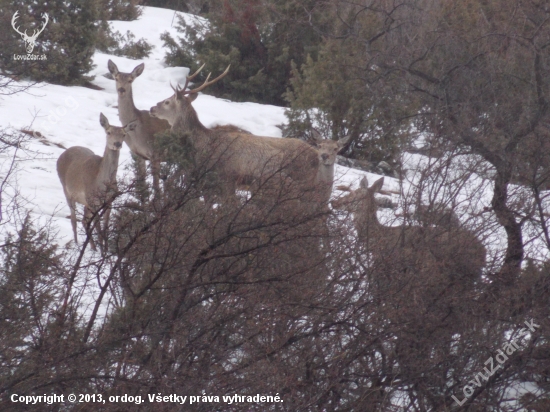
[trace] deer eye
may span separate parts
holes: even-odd
[[[165,105],[168,105],[169,103],[169,101],[165,101]]]
[[[112,135],[111,134],[110,130],[109,132],[107,132],[108,135]]]

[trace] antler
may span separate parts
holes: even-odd
[[[192,80],[198,75],[203,68],[204,68],[205,64],[203,64],[195,73],[190,76],[187,76],[185,84],[182,88],[179,84],[175,87],[170,83],[171,87],[177,95],[187,95],[197,93],[212,84],[223,78],[229,72],[230,64],[223,73],[213,80],[209,81],[211,73],[209,73],[204,83],[199,87],[194,89],[186,90],[189,83]]]
[[[190,77],[187,78],[183,93],[185,94],[189,94],[198,93],[198,92],[203,90],[210,85],[213,84],[221,79],[226,76],[229,70],[231,65],[229,64],[225,71],[220,75],[214,79],[209,81],[211,74],[212,73],[209,73],[204,83],[200,86],[194,89],[189,90],[185,90],[189,82],[189,80],[192,80],[198,73],[198,71],[189,78]],[[200,71],[204,65],[198,70]]]
[[[16,27],[15,25],[16,21],[19,16],[18,15],[18,11],[16,11],[13,16],[12,19],[11,24],[12,22],[12,26],[16,32],[22,36],[26,36],[26,30],[24,34],[23,32],[19,31],[19,27]]]
[[[190,76],[186,76],[186,82],[184,87],[182,88],[184,89],[179,89],[179,84],[178,87],[178,92],[186,89],[190,81],[194,79],[200,72],[204,67],[205,66],[205,62],[194,74]]]
[[[176,87],[173,86],[171,82],[170,83],[171,88],[173,89],[176,94],[177,94],[186,89],[190,81],[194,79],[200,72],[204,67],[205,65],[204,63],[195,73],[190,76],[186,76],[186,82],[183,88],[182,89],[178,82]]]
[[[42,16],[43,19],[45,19],[41,29],[37,30],[35,29],[32,36],[30,37],[35,38],[45,29],[45,28],[47,24],[49,21],[49,17],[47,13],[43,13]]]

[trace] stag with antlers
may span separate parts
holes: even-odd
[[[236,188],[245,186],[253,191],[262,186],[265,188],[267,183],[276,185],[281,182],[285,182],[292,186],[310,191],[314,185],[319,163],[317,151],[305,142],[298,139],[284,139],[272,137],[264,137],[223,129],[209,129],[201,123],[191,103],[198,97],[198,92],[223,78],[229,72],[229,67],[219,76],[210,81],[210,73],[204,83],[196,88],[187,90],[190,81],[196,77],[202,66],[194,75],[188,76],[184,87],[173,87],[174,95],[160,102],[150,110],[151,115],[170,122],[172,132],[187,136],[194,149],[197,158],[195,163],[216,173],[220,180],[220,186],[217,191],[226,196],[234,195]]]

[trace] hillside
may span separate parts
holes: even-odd
[[[0,94],[0,131],[3,136],[18,135],[25,139],[19,147],[0,141],[0,254],[0,410],[43,410],[45,403],[54,410],[139,410],[250,411],[352,411],[417,412],[464,411],[540,412],[550,410],[550,263],[550,210],[545,142],[550,92],[540,72],[550,68],[550,43],[531,45],[549,60],[536,55],[534,76],[521,56],[518,71],[536,85],[521,105],[490,86],[517,82],[516,68],[498,66],[514,52],[512,38],[524,47],[525,38],[490,36],[489,52],[483,49],[484,36],[468,37],[487,21],[507,22],[508,17],[468,6],[453,27],[445,5],[404,11],[385,2],[374,8],[344,2],[311,11],[294,2],[307,25],[322,13],[318,29],[330,27],[324,15],[341,18],[344,35],[322,38],[324,50],[342,58],[342,74],[339,61],[308,58],[303,70],[302,102],[342,90],[341,103],[354,98],[334,137],[351,128],[349,118],[362,124],[355,143],[363,162],[369,144],[380,149],[399,135],[398,157],[399,179],[336,165],[330,205],[328,186],[308,184],[318,177],[317,154],[301,142],[291,141],[305,156],[281,150],[282,126],[293,122],[288,108],[248,102],[236,102],[201,93],[189,99],[205,127],[232,125],[258,136],[277,138],[245,157],[224,154],[249,139],[212,140],[206,151],[189,146],[191,132],[169,136],[172,152],[162,152],[169,167],[159,194],[141,198],[137,194],[130,150],[122,144],[117,180],[126,190],[115,201],[106,248],[95,251],[74,243],[67,203],[56,170],[57,159],[70,146],[83,146],[102,156],[106,137],[99,120],[102,112],[112,125],[120,126],[117,89],[107,66],[110,59],[126,74],[144,62],[144,72],[131,83],[136,108],[146,110],[174,94],[171,84],[185,85],[189,67],[167,67],[161,34],[182,35],[175,28],[177,20],[213,22],[198,16],[147,6],[136,21],[109,21],[112,30],[145,39],[153,48],[149,58],[136,60],[95,51],[91,84],[70,87],[3,76],[20,92]],[[250,169],[266,171],[256,180],[248,175],[240,180],[237,197],[224,169],[235,158]],[[437,30],[452,31],[463,24],[470,30],[458,31],[457,50],[440,47]],[[253,20],[256,2],[246,0],[242,18],[248,24]],[[386,23],[360,54],[354,48]],[[319,115],[328,109],[312,104],[303,110]],[[214,136],[200,126],[191,130],[204,139]],[[422,56],[435,53],[425,62],[414,54],[431,43]],[[201,168],[220,152],[221,162]],[[300,184],[304,169],[310,171],[307,185]],[[422,33],[421,19],[435,25]],[[532,104],[533,118],[520,110]],[[78,240],[84,240],[84,229],[78,224]],[[328,74],[327,85],[315,81]],[[239,19],[228,12],[230,24]],[[401,49],[400,39],[412,42]],[[481,75],[485,69],[495,77]]]
[[[104,132],[99,123],[99,114],[103,113],[113,125],[120,125],[117,108],[117,96],[114,82],[104,77],[108,73],[107,62],[111,58],[123,72],[129,72],[141,62],[145,62],[145,71],[133,85],[135,104],[140,109],[147,109],[173,93],[169,83],[184,83],[189,68],[167,67],[163,64],[164,52],[160,35],[167,30],[174,36],[177,32],[171,25],[175,19],[173,11],[145,6],[141,19],[132,22],[114,21],[110,23],[113,29],[124,33],[129,30],[138,38],[145,38],[154,48],[149,58],[140,61],[96,52],[94,59],[95,69],[90,73],[96,77],[92,83],[103,90],[94,90],[83,87],[67,87],[48,84],[39,84],[22,93],[3,97],[0,101],[0,124],[3,128],[19,130],[30,130],[41,133],[51,146],[32,139],[26,146],[28,150],[18,152],[19,169],[16,175],[17,188],[34,218],[52,219],[59,231],[60,241],[70,241],[72,237],[70,222],[66,217],[69,212],[56,171],[56,161],[63,149],[55,145],[88,147],[98,155],[102,155],[104,147]],[[236,103],[202,94],[194,104],[202,122],[208,127],[227,124],[235,125],[257,135],[280,137],[282,132],[277,126],[285,123],[284,108],[253,103]],[[364,173],[337,166],[336,171],[338,177],[335,185],[357,183]],[[131,159],[129,149],[124,145],[121,154],[118,174],[119,179],[128,178],[127,167]],[[12,152],[4,154],[3,169],[9,168]],[[14,190],[6,187],[3,194],[6,205]],[[398,189],[397,183],[388,179],[387,188]],[[176,13],[190,20],[196,17],[182,13]]]

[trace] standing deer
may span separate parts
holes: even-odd
[[[411,359],[422,359],[444,350],[446,354],[454,352],[453,336],[465,330],[461,324],[471,310],[472,297],[476,296],[475,287],[481,276],[486,257],[486,250],[482,243],[472,232],[450,220],[446,226],[413,226],[407,225],[390,227],[381,225],[377,217],[377,206],[374,195],[382,189],[384,178],[379,179],[369,188],[367,178],[363,178],[358,189],[331,203],[337,209],[346,209],[354,214],[353,219],[357,231],[358,249],[356,260],[359,267],[363,268],[367,281],[365,285],[374,304],[380,309],[385,321],[400,326],[396,331],[393,349],[399,362],[407,367],[418,367]]]
[[[116,86],[118,97],[119,120],[125,125],[131,122],[135,122],[134,130],[126,136],[125,141],[131,151],[135,156],[137,162],[138,172],[138,180],[145,181],[145,160],[150,161],[153,178],[153,186],[156,193],[160,190],[159,182],[160,166],[160,160],[154,150],[155,134],[170,129],[169,123],[165,121],[151,116],[148,110],[138,110],[135,106],[133,99],[132,88],[132,82],[143,73],[144,67],[143,63],[135,67],[131,73],[124,73],[120,72],[114,62],[108,60],[108,68],[116,82]]]
[[[300,187],[309,189],[313,186],[319,163],[317,152],[308,144],[298,139],[285,139],[270,137],[262,137],[239,131],[234,128],[209,129],[201,123],[192,103],[197,97],[199,92],[222,78],[228,73],[229,67],[217,78],[210,80],[210,74],[201,86],[191,90],[186,90],[190,80],[195,77],[202,68],[188,78],[183,88],[173,88],[174,95],[152,107],[150,111],[153,116],[166,120],[170,123],[172,132],[187,136],[195,152],[196,164],[216,172],[221,182],[220,186],[225,195],[234,195],[236,188],[241,185],[250,186],[252,191],[274,176],[293,183],[298,183]]]
[[[345,146],[349,142],[351,135],[346,136],[336,141],[329,139],[324,139],[318,131],[312,128],[312,144],[317,150],[319,158],[319,166],[316,179],[316,184],[321,192],[321,200],[324,204],[328,205],[332,193],[332,189],[334,178],[334,167],[337,155]]]
[[[124,127],[110,126],[107,118],[101,112],[99,121],[106,133],[106,144],[103,158],[95,154],[89,149],[79,146],[73,146],[63,152],[57,160],[57,172],[62,185],[65,196],[71,212],[70,216],[75,242],[78,243],[76,227],[76,203],[84,204],[84,213],[83,222],[85,229],[91,224],[91,220],[105,202],[109,202],[109,191],[116,190],[116,179],[120,150],[123,142],[127,136],[126,130],[128,126]],[[107,231],[110,212],[109,207],[104,214],[104,230]],[[93,226],[101,236],[101,229],[99,219]],[[90,241],[92,248],[97,249],[90,232]],[[103,251],[103,243],[101,242],[100,246]]]
[[[473,278],[480,275],[486,259],[486,249],[476,236],[470,231],[456,224],[450,224],[446,226],[385,226],[380,223],[377,217],[378,206],[374,194],[380,193],[384,182],[384,178],[380,178],[369,188],[367,178],[363,177],[359,188],[342,197],[331,202],[335,209],[346,209],[353,214],[354,222],[357,232],[358,238],[365,241],[376,250],[392,251],[401,250],[400,254],[415,254],[421,244],[428,249],[431,261],[426,263],[435,266],[444,265],[444,272],[450,276],[467,277]]]

